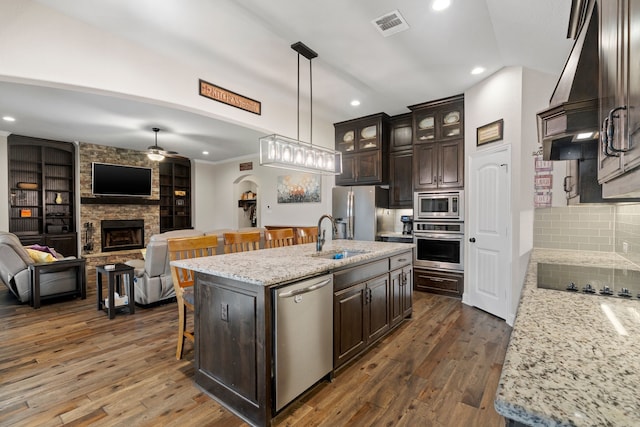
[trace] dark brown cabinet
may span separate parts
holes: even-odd
[[[17,235],[24,245],[39,244],[52,247],[65,256],[77,256],[77,243],[75,197],[75,146],[71,143],[47,140],[16,135],[9,135],[8,140],[9,172],[9,231]]]
[[[191,228],[191,188],[190,165],[189,159],[181,158],[166,158],[159,164],[160,172],[160,231],[163,232],[173,230]]]
[[[463,140],[456,140],[452,141],[427,143],[415,145],[413,157],[414,165],[414,190],[428,190],[452,188],[461,188],[464,184],[464,144]]]
[[[439,294],[458,297],[462,296],[464,287],[463,280],[464,277],[462,273],[445,272],[425,269],[415,268],[414,271],[414,290],[425,291]]]
[[[640,165],[640,38],[634,31],[640,24],[640,3],[629,0],[598,1],[600,45],[600,88],[599,92],[600,108],[600,118],[603,128],[612,127],[614,131],[609,141],[606,136],[607,132],[602,132],[600,144],[598,167],[598,179],[600,183],[606,183]],[[603,187],[603,193],[615,194],[615,189]],[[636,185],[636,190],[640,190],[640,185]]]
[[[400,116],[395,116],[391,118],[390,123],[391,130],[389,162],[389,208],[413,208],[413,148],[412,125],[411,114],[405,114]]]
[[[413,142],[413,187],[414,191],[455,188],[462,188],[464,184],[464,128],[463,124],[464,110],[464,103],[462,95],[408,107],[412,110]]]
[[[410,317],[412,313],[412,297],[413,269],[411,264],[411,253],[398,256],[391,259],[391,268],[393,269],[390,273],[390,284],[391,288],[390,307],[390,316],[391,326],[395,326],[405,318]],[[404,266],[395,268],[393,263]]]
[[[345,363],[387,332],[390,328],[389,309],[389,277],[388,273],[364,282],[359,283],[334,293],[334,334],[338,334],[334,338],[334,369]]]
[[[336,185],[358,185],[385,184],[388,178],[388,162],[389,116],[383,113],[334,124],[335,130],[335,148],[343,153],[343,173],[336,176]]]

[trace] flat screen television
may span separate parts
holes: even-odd
[[[94,195],[109,196],[124,196],[147,197],[151,196],[152,184],[152,169],[148,168],[93,162],[92,165],[92,192]]]

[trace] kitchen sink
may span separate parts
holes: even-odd
[[[358,255],[369,253],[369,251],[361,250],[335,250],[331,251],[323,252],[318,252],[311,255],[313,257],[328,259],[343,259],[352,257]]]

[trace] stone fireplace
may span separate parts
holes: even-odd
[[[101,251],[105,252],[135,249],[140,249],[144,248],[144,219],[132,219],[128,220],[101,220]]]

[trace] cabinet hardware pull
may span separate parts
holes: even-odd
[[[469,239],[469,242],[474,243],[476,242],[476,239],[473,237]]]
[[[433,178],[433,182],[436,183],[437,183],[437,176],[434,176]]]
[[[445,280],[443,279],[435,278],[431,277],[430,280],[436,282],[442,282]]]
[[[627,110],[627,106],[621,106],[615,108],[610,111],[607,119],[606,119],[606,130],[607,150],[606,155],[608,151],[614,156],[619,156],[618,152],[619,153],[624,153],[629,151],[632,147],[626,148],[628,149],[616,148],[614,145],[614,140],[615,128],[614,119],[620,118],[620,115],[616,115],[615,112],[623,110]]]
[[[602,127],[600,133],[600,137],[602,148],[603,154],[607,157],[618,157],[620,154],[609,152],[609,139],[607,135],[607,130],[609,126],[609,117],[604,117]]]
[[[408,260],[404,258],[400,258],[399,260],[398,258],[398,262],[404,262]]]
[[[565,192],[568,193],[572,190],[571,189],[568,185],[568,180],[572,178],[570,175],[566,175],[563,182],[563,187]]]

